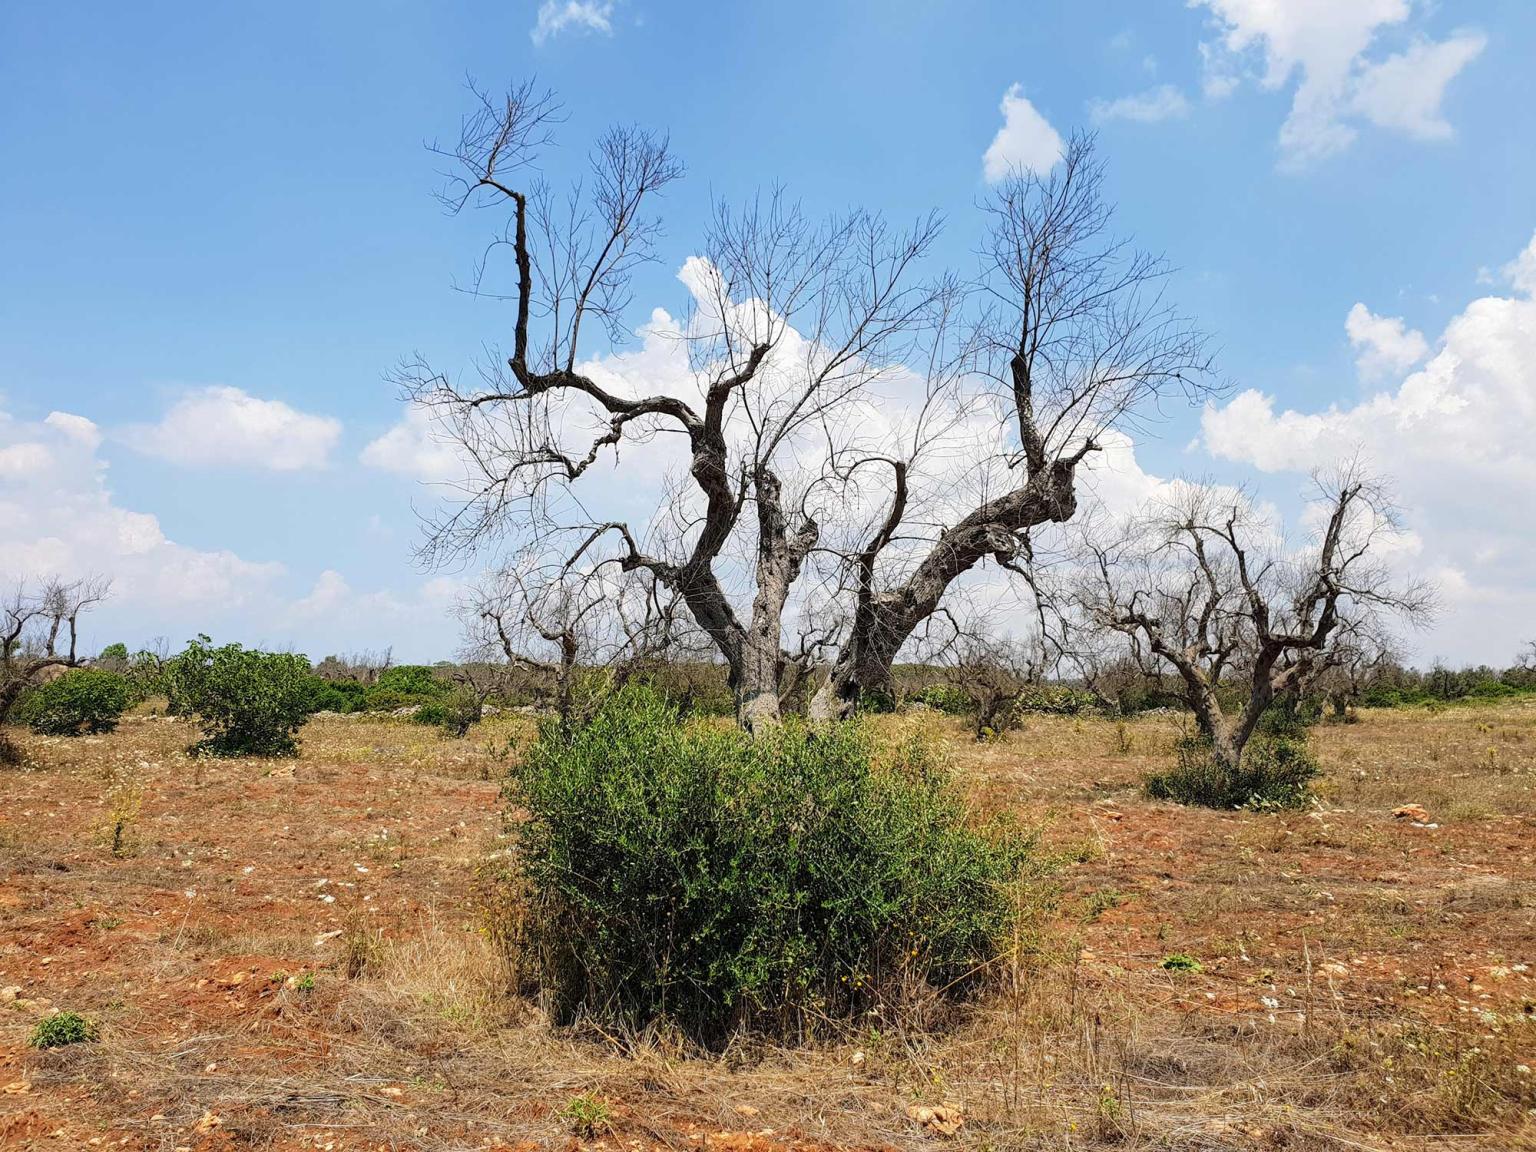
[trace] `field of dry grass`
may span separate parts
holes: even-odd
[[[15,733],[28,762],[0,776],[0,1144],[7,1148],[272,1149],[681,1148],[1249,1149],[1536,1149],[1536,702],[1487,706],[1377,712],[1313,735],[1327,774],[1315,810],[1277,815],[1183,810],[1140,797],[1139,774],[1164,760],[1177,733],[1175,718],[1110,721],[1039,718],[1001,742],[973,745],[955,723],[933,715],[885,720],[933,730],[983,809],[1008,808],[1036,827],[1060,868],[1010,982],[938,1028],[885,1020],[797,1051],[742,1045],[715,1059],[689,1056],[663,1035],[621,1039],[551,1031],[533,1005],[510,994],[508,964],[484,928],[506,846],[493,748],[527,735],[527,721],[497,717],[458,741],[402,721],[317,718],[296,761],[191,761],[182,753],[192,734],[179,722],[141,713],[109,737],[60,740]],[[76,1009],[100,1024],[100,1042],[40,1052],[25,1045],[36,1020],[55,1008]],[[938,1105],[965,1123],[947,1137],[910,1110]],[[1429,827],[1390,815],[1408,802],[1429,810]]]

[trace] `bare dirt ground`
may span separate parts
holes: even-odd
[[[1142,799],[1138,776],[1167,757],[1177,720],[1110,721],[1039,718],[1001,742],[976,745],[938,716],[886,721],[934,728],[981,806],[1015,809],[1061,863],[1056,891],[1040,893],[1040,933],[1022,941],[1019,979],[935,1029],[885,1020],[799,1050],[742,1047],[710,1060],[687,1055],[661,1035],[626,1041],[551,1031],[533,1005],[508,994],[509,974],[486,929],[493,874],[507,851],[492,747],[526,734],[526,721],[497,717],[459,741],[402,721],[316,718],[297,761],[193,761],[182,753],[194,734],[179,721],[134,714],[110,737],[61,740],[16,733],[29,763],[0,775],[0,1147],[158,1149],[799,1148],[1536,1149],[1536,702],[1490,706],[1364,713],[1358,724],[1319,727],[1313,739],[1328,772],[1316,811],[1280,814],[1197,812]],[[25,1044],[36,1021],[55,1008],[77,1010],[100,1024],[100,1041],[40,1053]],[[564,1112],[584,1093],[608,1120],[584,1134]],[[1428,827],[1390,814],[1410,802],[1428,810]]]

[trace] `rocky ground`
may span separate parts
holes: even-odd
[[[191,730],[175,719],[133,714],[114,735],[64,740],[15,733],[28,763],[0,774],[0,1139],[4,1148],[313,1149],[956,1147],[1227,1149],[1536,1148],[1536,704],[1366,712],[1359,723],[1318,728],[1313,738],[1327,772],[1314,810],[1282,814],[1188,811],[1140,797],[1139,774],[1167,758],[1178,720],[1037,719],[1005,740],[977,745],[941,716],[892,719],[942,738],[980,808],[1008,807],[1039,828],[1057,880],[1035,894],[1037,930],[1017,943],[1021,962],[1004,987],[942,1025],[880,1020],[793,1050],[743,1045],[716,1059],[688,1055],[662,1035],[624,1039],[551,1031],[533,1003],[517,998],[491,929],[507,844],[497,781],[508,746],[528,737],[526,717],[498,716],[456,741],[402,719],[317,718],[306,730],[299,760],[224,762],[187,759]],[[26,1043],[37,1021],[58,1010],[78,1011],[99,1026],[98,1041],[40,1052]]]

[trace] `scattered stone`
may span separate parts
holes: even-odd
[[[912,1105],[906,1109],[907,1117],[933,1133],[947,1137],[955,1135],[964,1124],[964,1118],[958,1109],[947,1105],[930,1106]]]

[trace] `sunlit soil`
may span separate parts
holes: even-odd
[[[534,1003],[519,997],[487,912],[507,850],[499,788],[504,746],[530,737],[526,718],[496,717],[457,741],[404,721],[320,717],[306,727],[299,760],[202,761],[183,754],[195,733],[181,722],[140,713],[107,738],[45,739],[14,731],[28,762],[0,775],[0,1147],[325,1149],[911,1147],[1241,1149],[1534,1148],[1536,1019],[1536,704],[1365,712],[1356,724],[1319,726],[1311,738],[1327,772],[1314,810],[1280,814],[1177,809],[1139,796],[1140,774],[1166,761],[1180,724],[1172,715],[1125,722],[1040,717],[1001,741],[973,744],[957,722],[932,714],[878,720],[886,735],[917,729],[942,742],[980,812],[1007,811],[1041,831],[1041,850],[1060,863],[1055,887],[1028,895],[1040,913],[993,993],[937,1028],[878,1018],[794,1050],[742,1045],[719,1058],[690,1057],[664,1034],[625,1039],[551,1031]],[[100,1025],[100,1041],[40,1052],[26,1046],[35,1022],[54,1009],[75,1009]],[[605,1123],[583,1134],[567,1106],[579,1095],[601,1102]],[[1429,822],[1392,817],[1403,804],[1423,805]]]

